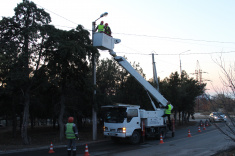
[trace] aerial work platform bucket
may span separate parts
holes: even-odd
[[[114,44],[120,43],[121,41],[120,39],[116,39],[110,36],[105,34],[106,33],[94,33],[93,38],[93,46],[96,47],[101,50],[113,50],[114,48]]]

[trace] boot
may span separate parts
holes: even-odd
[[[73,156],[76,156],[76,151],[73,151]]]
[[[67,150],[68,156],[71,156],[71,150]]]

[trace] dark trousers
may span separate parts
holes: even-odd
[[[171,114],[165,114],[161,117],[168,117],[169,127],[170,130],[171,128],[171,124],[172,126],[171,121],[171,117],[170,119]]]
[[[76,143],[75,139],[68,139],[67,150],[69,150],[72,151],[70,150],[76,151]]]

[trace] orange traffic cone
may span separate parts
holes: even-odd
[[[50,149],[48,153],[55,153],[55,151],[53,151],[53,145],[51,141],[50,148]]]
[[[163,142],[162,133],[160,136],[160,144],[161,144],[165,143]]]
[[[206,126],[209,126],[207,119],[206,121]]]
[[[200,127],[199,125],[198,130],[198,132],[201,132]]]
[[[204,130],[206,130],[205,123],[203,129]]]
[[[190,129],[188,129],[188,137],[192,137],[190,131]]]
[[[85,148],[85,152],[84,156],[89,156],[90,155],[88,151],[88,145],[86,144]]]

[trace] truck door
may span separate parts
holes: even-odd
[[[139,109],[131,108],[127,110],[127,126],[126,124],[127,133],[130,133],[128,134],[126,135],[132,135],[133,131],[136,129],[140,129],[140,118]]]

